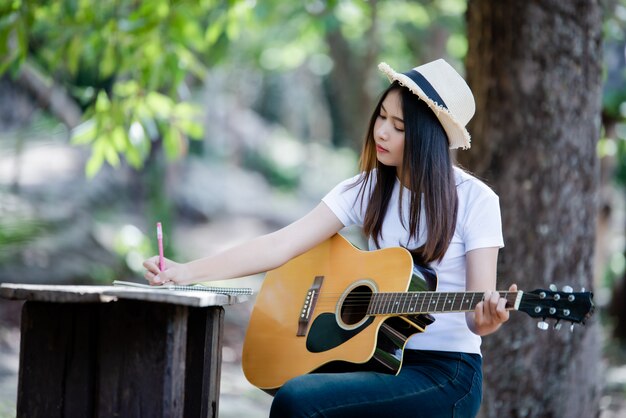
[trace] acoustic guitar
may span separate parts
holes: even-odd
[[[267,274],[253,308],[243,348],[242,366],[246,378],[254,385],[270,393],[276,392],[288,379],[307,373],[369,370],[397,374],[400,370],[404,345],[410,336],[424,331],[434,320],[431,314],[436,313],[473,311],[485,292],[436,292],[437,278],[433,270],[419,266],[415,268],[410,253],[404,248],[388,248],[372,251],[361,251],[338,234]],[[573,324],[584,322],[593,312],[592,292],[557,291],[553,288],[549,290],[538,289],[531,292],[499,292],[507,300],[506,309],[524,311],[532,317],[541,318],[540,327],[547,328],[546,318],[569,321]]]

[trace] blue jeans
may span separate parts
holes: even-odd
[[[405,350],[403,365],[400,372],[397,376],[371,372],[360,372],[325,374],[309,374],[297,377],[287,382],[277,393],[272,404],[270,414],[270,418],[321,417],[361,418],[366,417],[384,418],[419,417],[431,418],[446,417],[475,417],[478,412],[482,398],[482,359],[480,355],[454,352],[446,352]]]

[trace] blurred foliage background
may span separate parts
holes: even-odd
[[[52,241],[69,232],[63,221],[77,221],[73,209],[50,220],[47,207],[35,199],[52,199],[49,182],[61,187],[57,179],[44,174],[46,185],[31,188],[26,179],[33,148],[54,144],[55,151],[72,154],[66,161],[72,174],[68,186],[76,180],[83,189],[62,199],[68,205],[85,199],[84,194],[96,193],[81,206],[91,214],[83,226],[103,250],[77,278],[62,272],[49,276],[50,268],[61,268],[60,263],[45,263],[47,281],[109,281],[118,275],[138,272],[139,260],[154,251],[151,226],[157,218],[172,227],[179,221],[193,219],[207,221],[221,213],[220,197],[196,182],[188,166],[216,167],[207,181],[223,180],[234,169],[258,174],[254,179],[265,183],[272,193],[318,198],[337,181],[353,172],[371,105],[387,81],[377,73],[376,64],[383,59],[403,69],[440,56],[450,59],[460,71],[467,44],[464,32],[464,0],[420,1],[308,1],[301,3],[241,1],[131,1],[99,2],[75,0],[45,2],[14,0],[0,6],[0,71],[4,90],[0,101],[6,109],[1,137],[3,206],[0,273],[5,281],[30,264],[27,255],[45,235]],[[43,248],[32,259],[51,259],[67,258],[68,248]],[[284,215],[266,213],[267,222],[279,225],[289,220]],[[168,241],[168,252],[173,255],[179,252],[172,235]],[[110,228],[127,216],[137,216],[134,222]],[[172,178],[199,187],[181,189]],[[45,166],[58,159],[49,153],[40,164]],[[84,166],[86,181],[82,181],[75,165]],[[106,252],[125,258],[119,266]],[[109,191],[117,197],[102,204],[101,200]],[[308,206],[302,199],[296,199],[295,206]]]
[[[119,0],[98,2],[93,0],[0,0],[0,282],[67,283],[109,283],[114,279],[140,280],[142,259],[155,253],[155,221],[164,222],[167,255],[183,261],[219,250],[239,240],[280,227],[308,211],[335,183],[355,173],[360,145],[372,106],[387,82],[375,67],[382,60],[401,70],[443,56],[462,73],[467,47],[464,0],[307,0],[300,2],[241,0]],[[605,82],[603,104],[603,134],[597,150],[602,163],[602,210],[598,224],[597,263],[598,304],[607,306],[615,289],[623,288],[626,265],[623,212],[626,181],[626,0],[605,0],[604,7]],[[611,327],[624,327],[623,321],[613,320]]]

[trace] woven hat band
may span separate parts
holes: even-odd
[[[412,70],[404,73],[402,73],[408,77],[417,84],[426,95],[429,98],[445,109],[449,109],[445,103],[436,90],[424,76],[419,72],[415,69]]]

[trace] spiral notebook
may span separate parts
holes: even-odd
[[[254,291],[250,288],[220,287],[207,286],[199,284],[195,285],[184,285],[166,284],[159,286],[155,286],[131,282],[115,280],[113,283],[114,286],[129,287],[148,289],[158,291],[168,290],[171,291],[198,291],[216,293],[230,295],[252,295]]]

